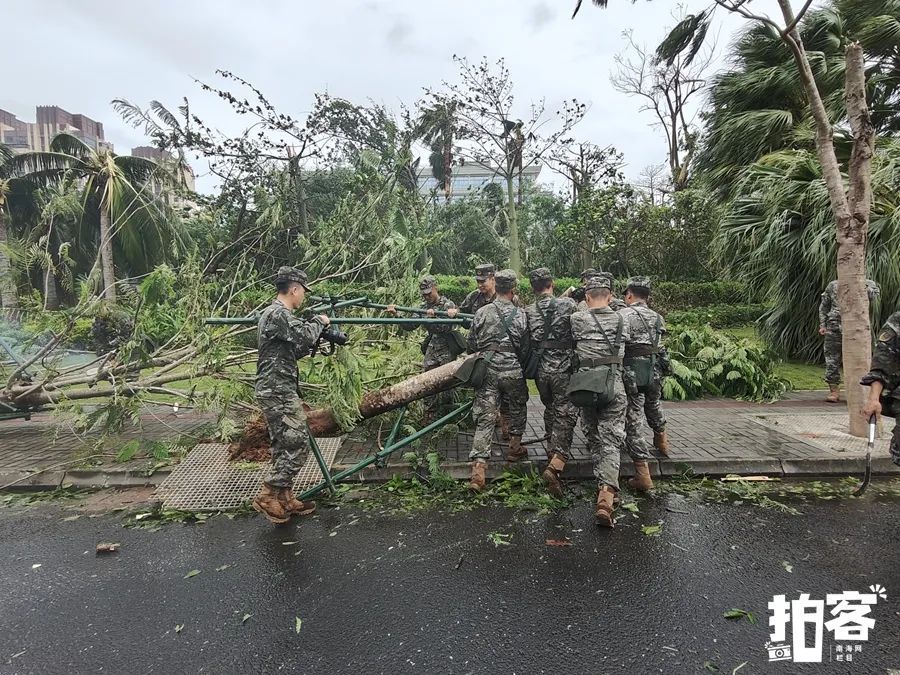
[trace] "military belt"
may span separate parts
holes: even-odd
[[[574,344],[570,341],[558,340],[542,340],[538,346],[543,349],[558,350],[569,350],[574,348]]]
[[[639,357],[651,356],[658,353],[658,348],[648,344],[634,344],[632,345],[625,345],[625,358],[626,360]]]
[[[620,356],[607,356],[605,357],[599,357],[579,358],[578,365],[579,365],[579,369],[592,368],[605,365],[622,364],[624,358]]]

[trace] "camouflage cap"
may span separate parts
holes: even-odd
[[[612,290],[612,283],[610,277],[603,275],[598,275],[596,276],[591,276],[586,280],[584,288],[586,292],[597,289],[603,289]]]
[[[546,266],[532,270],[529,274],[529,279],[532,284],[544,281],[552,281],[553,277],[551,272]]]
[[[495,275],[496,269],[494,264],[487,263],[476,266],[475,271],[475,280],[483,281]]]
[[[651,281],[649,277],[645,276],[631,276],[627,281],[626,287],[645,288],[648,292],[651,288]]]
[[[601,272],[593,268],[588,268],[583,270],[580,276],[581,280],[583,281],[589,278],[597,276],[601,274]]]
[[[510,269],[506,269],[496,272],[494,276],[497,290],[503,292],[508,292],[513,290],[517,284],[517,276],[514,270]]]
[[[294,267],[286,266],[281,266],[276,273],[276,283],[289,282],[299,283],[305,289],[309,291],[310,289],[307,275],[304,271]]]
[[[419,281],[419,288],[421,293],[424,294],[428,293],[437,286],[437,283],[435,277],[431,275],[424,275]]]

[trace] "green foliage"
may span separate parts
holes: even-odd
[[[667,323],[671,326],[709,326],[715,328],[724,328],[747,325],[756,322],[766,310],[766,306],[761,304],[751,304],[749,305],[714,305],[686,310],[669,312],[666,316]]]
[[[679,400],[698,398],[707,395],[720,396],[757,401],[775,401],[786,391],[786,383],[775,373],[774,364],[777,360],[770,351],[746,339],[735,340],[726,334],[704,327],[673,330],[666,340],[666,346],[672,358],[673,375],[665,379],[663,391],[665,398]]]

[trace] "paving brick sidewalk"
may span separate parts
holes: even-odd
[[[822,392],[800,392],[777,404],[767,405],[720,399],[665,404],[672,449],[670,459],[659,458],[650,464],[653,475],[674,475],[689,470],[699,474],[842,475],[861,472],[866,443],[840,432],[846,424],[846,407],[824,404]],[[115,464],[110,456],[92,459],[90,466],[79,466],[79,459],[91,454],[90,445],[96,437],[76,435],[49,415],[35,415],[31,421],[13,420],[0,422],[0,486],[24,477],[17,485],[51,487],[65,483],[85,486],[153,484],[168,474],[165,469],[147,476],[151,462],[143,461]],[[116,439],[122,443],[134,438],[169,441],[194,434],[199,442],[203,429],[214,417],[164,409],[156,415],[143,417],[142,429],[131,429]],[[462,432],[455,437],[442,441],[438,448],[452,474],[463,477],[472,440],[472,433]],[[352,435],[337,454],[334,469],[350,467],[375,448],[375,439],[354,440]],[[566,470],[571,477],[590,477],[591,463],[579,428],[573,448],[574,460]],[[531,398],[526,439],[543,437],[542,406],[537,398]],[[401,451],[390,457],[386,468],[365,470],[363,479],[381,479],[406,466]],[[889,460],[885,438],[879,442],[873,466],[876,473],[900,472]],[[505,447],[497,437],[491,471],[503,470],[502,453]],[[529,461],[538,463],[545,457],[542,444],[529,446]],[[623,474],[630,475],[632,463],[623,456]]]

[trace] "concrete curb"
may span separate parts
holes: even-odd
[[[50,470],[38,473],[31,471],[0,471],[0,485],[12,484],[8,490],[54,490],[63,487],[88,488],[111,488],[156,487],[171,473],[171,469],[164,469],[147,476],[146,472],[123,470],[116,471],[90,470],[80,470],[60,471]]]

